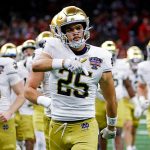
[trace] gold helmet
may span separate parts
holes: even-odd
[[[115,43],[112,41],[106,41],[102,43],[101,46],[103,48],[111,52],[112,53],[116,53],[117,51],[117,49]]]
[[[127,58],[128,60],[137,59],[143,60],[143,56],[142,52],[140,48],[136,46],[131,46],[127,51]]]
[[[12,43],[8,43],[4,44],[1,48],[1,56],[4,57],[16,57],[17,55],[17,50],[16,46]]]
[[[147,59],[150,60],[150,41],[149,41],[146,47],[147,53]]]
[[[42,48],[44,43],[45,43],[46,39],[50,37],[53,37],[53,34],[49,31],[45,31],[41,32],[37,37],[36,40],[36,44],[37,48],[41,48],[40,47]]]
[[[62,10],[57,16],[56,22],[57,26],[56,28],[57,28],[58,35],[59,35],[62,41],[66,44],[67,44],[72,47],[75,48],[81,47],[85,41],[89,39],[90,35],[89,30],[90,29],[89,26],[89,19],[83,10],[77,7],[73,6],[69,6],[62,9]],[[67,43],[68,41],[65,31],[66,24],[67,25],[72,24],[74,23],[81,23],[83,25],[84,29],[84,38],[77,42],[74,41],[72,42]]]
[[[58,14],[56,14],[52,19],[50,26],[50,30],[51,32],[54,36],[57,35],[57,28],[56,30],[57,23],[56,22]]]
[[[36,39],[36,43],[39,42],[44,39],[50,37],[54,36],[53,35],[50,31],[44,31],[40,33]]]
[[[16,47],[17,49],[18,54],[22,53],[22,45],[19,45]]]
[[[113,64],[115,62],[118,54],[118,50],[115,43],[112,41],[106,41],[102,43],[101,46],[103,48],[107,50],[112,53],[112,58]]]
[[[25,41],[22,45],[22,53],[25,49],[30,48],[34,50],[36,49],[36,45],[35,41],[30,39],[30,40]]]
[[[15,48],[17,48],[17,54],[18,52],[17,59],[18,61],[23,59],[22,46],[23,45],[19,45]]]
[[[127,58],[131,67],[133,70],[137,70],[137,64],[141,62],[142,60],[143,62],[144,57],[142,52],[140,48],[136,46],[131,46],[127,51]]]

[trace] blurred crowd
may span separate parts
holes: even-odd
[[[22,5],[18,0],[19,5],[15,6],[15,2],[10,5],[11,7],[7,6],[7,9],[11,9],[4,14],[8,17],[1,17],[0,22],[0,47],[7,42],[11,42],[17,45],[22,44],[25,40],[30,39],[35,39],[40,32],[44,31],[49,30],[49,26],[52,18],[57,13],[64,7],[70,5],[74,5],[79,7],[83,9],[87,14],[90,18],[90,25],[92,26],[91,33],[91,37],[89,43],[93,44],[97,46],[101,45],[102,42],[109,39],[115,41],[116,45],[120,50],[119,57],[125,57],[127,48],[132,45],[136,45],[140,47],[143,51],[143,52],[146,57],[146,53],[145,47],[150,39],[150,12],[148,9],[150,2],[147,0],[145,0],[143,4],[140,0],[124,0],[126,1],[116,0],[112,1],[108,0],[81,0],[83,1],[78,0],[74,1],[64,0],[42,0],[44,1],[27,0],[26,5]],[[1,15],[3,11],[5,11],[5,4],[1,10]]]

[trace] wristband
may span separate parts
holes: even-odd
[[[51,98],[44,96],[38,96],[37,100],[37,104],[41,105],[45,107],[49,107],[51,104]]]
[[[107,125],[112,126],[116,126],[117,122],[117,117],[111,118],[107,116],[106,115],[107,121]]]
[[[52,68],[55,69],[59,69],[63,68],[63,59],[52,59]]]

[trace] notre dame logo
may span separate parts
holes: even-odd
[[[85,122],[81,124],[81,128],[84,129],[88,129],[89,127],[89,123]]]
[[[13,66],[16,70],[18,67],[16,62],[13,62]]]
[[[4,124],[3,126],[3,130],[8,130],[9,127],[8,124]]]
[[[74,21],[76,19],[72,18],[71,17],[71,21]]]
[[[0,65],[0,75],[4,70],[4,66]]]

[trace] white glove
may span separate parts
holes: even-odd
[[[138,98],[135,96],[131,98],[131,103],[134,104],[135,107],[140,105]]]
[[[143,110],[141,106],[139,105],[140,106],[136,106],[134,110],[134,117],[138,119],[140,118],[143,112]]]
[[[140,96],[139,99],[140,104],[143,110],[145,110],[149,108],[150,106],[150,100],[146,99],[145,98],[144,96]]]
[[[88,76],[88,72],[86,68],[83,66],[82,62],[81,62],[78,60],[65,59],[64,61],[64,65],[63,65],[65,69],[67,69],[74,73],[81,73],[83,71],[86,76]]]
[[[101,135],[102,133],[102,138],[107,139],[111,139],[116,137],[116,129],[113,131],[109,130],[107,126],[106,128],[102,129],[100,133]]]
[[[38,96],[37,100],[37,104],[38,104],[47,108],[50,108],[51,102],[51,98],[44,96]]]
[[[134,117],[138,119],[139,118],[140,118],[143,112],[143,108],[142,110],[139,100],[136,96],[135,96],[131,98],[131,103],[135,104],[134,105]]]

